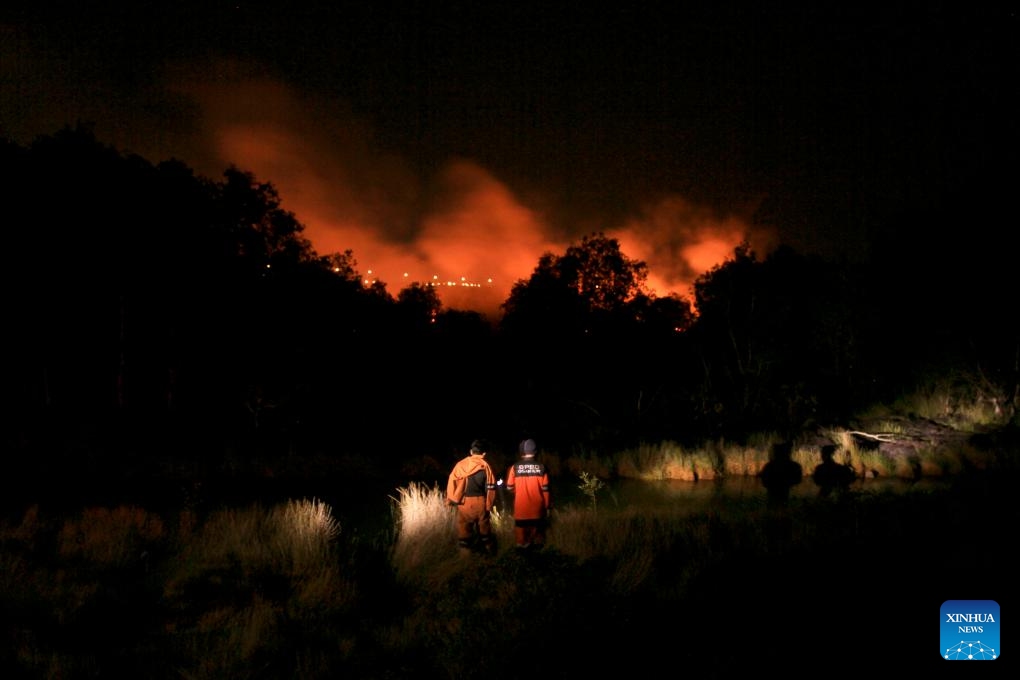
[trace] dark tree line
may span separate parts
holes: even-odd
[[[396,457],[459,447],[479,434],[512,442],[527,434],[561,450],[609,448],[669,438],[684,441],[765,431],[792,431],[812,423],[843,420],[862,406],[937,379],[955,380],[969,390],[983,390],[1011,415],[1017,399],[1019,345],[1015,319],[986,300],[958,325],[944,307],[936,320],[928,303],[912,309],[886,267],[827,261],[782,248],[762,259],[745,245],[697,281],[693,301],[648,292],[646,264],[626,257],[615,240],[594,232],[560,254],[544,253],[530,276],[515,283],[497,324],[471,312],[443,308],[432,289],[415,285],[393,294],[382,284],[363,286],[354,252],[318,254],[304,236],[298,217],[283,209],[275,187],[231,166],[218,181],[198,176],[179,160],[153,164],[105,146],[82,126],[38,139],[26,148],[8,141],[0,145],[4,198],[3,314],[8,331],[3,358],[3,436],[8,456],[62,461],[82,454],[127,458],[158,454],[216,457],[229,448],[269,456],[361,450]]]

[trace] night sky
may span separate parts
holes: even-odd
[[[1002,252],[997,240],[1007,235],[1016,152],[1017,17],[1011,5],[986,10],[973,3],[882,4],[778,9],[779,3],[713,3],[711,8],[682,8],[682,3],[588,6],[545,3],[401,3],[303,3],[233,2],[31,3],[14,0],[0,10],[0,133],[23,145],[79,121],[93,124],[98,140],[155,162],[174,157],[214,179],[231,163],[274,184],[320,254],[352,248],[361,273],[386,281],[394,294],[409,280],[445,279],[495,282],[483,310],[503,300],[514,280],[527,277],[544,251],[559,252],[586,233],[601,231],[619,239],[625,253],[648,264],[654,290],[687,294],[694,277],[722,261],[745,237],[760,254],[782,243],[829,257],[868,258],[909,246],[905,256],[954,267]]]

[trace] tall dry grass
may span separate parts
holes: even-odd
[[[13,644],[0,658],[0,669],[16,669],[19,677],[93,677],[115,673],[124,677],[208,678],[273,677],[328,677],[347,664],[354,651],[352,630],[358,627],[361,588],[351,566],[354,559],[330,508],[318,500],[290,500],[277,506],[216,510],[181,534],[167,531],[165,518],[137,507],[89,508],[60,519],[44,516],[33,506],[19,522],[0,524],[0,606],[18,621],[7,629]]]
[[[345,559],[336,540],[342,533],[328,506],[315,499],[291,501],[269,508],[257,506],[214,511],[184,546],[164,582],[163,596],[174,614],[168,629],[182,675],[193,678],[216,678],[255,671],[269,659],[283,658],[284,668],[303,667],[308,673],[329,666],[314,643],[346,618],[356,616],[358,583],[342,569]],[[341,660],[338,651],[326,657],[333,662]]]
[[[771,447],[783,440],[777,433],[761,433],[742,443],[715,440],[687,446],[671,441],[644,443],[611,455],[602,455],[591,461],[573,459],[567,474],[593,474],[604,479],[623,478],[645,480],[707,481],[727,477],[755,477],[768,461]],[[820,434],[837,445],[836,460],[853,468],[858,478],[893,477],[904,479],[952,476],[971,469],[987,469],[995,464],[998,453],[979,450],[965,443],[949,448],[932,445],[918,447],[909,455],[891,455],[876,445],[881,439],[908,438],[894,419],[886,423],[876,422],[875,446],[864,446],[854,431],[844,428],[824,428]],[[820,462],[820,446],[815,442],[807,443],[795,442],[790,457],[808,473]],[[546,459],[556,460],[556,453],[545,452]]]
[[[395,535],[390,558],[398,580],[407,584],[441,580],[459,569],[463,562],[460,555],[450,547],[456,546],[455,509],[446,504],[445,492],[438,487],[412,482],[405,487],[397,488],[397,497],[391,497]],[[497,506],[490,515],[498,551],[505,551],[513,540],[513,521]]]

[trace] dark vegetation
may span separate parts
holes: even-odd
[[[992,251],[978,274],[957,264],[955,276],[946,276],[947,261],[924,261],[924,243],[896,243],[897,224],[890,224],[869,258],[828,261],[782,248],[762,258],[745,246],[697,282],[694,301],[647,294],[644,263],[627,258],[614,240],[595,233],[560,254],[544,254],[529,278],[516,282],[500,320],[443,307],[431,289],[415,286],[393,293],[383,283],[365,288],[353,252],[318,254],[303,236],[299,218],[283,209],[273,185],[232,167],[217,181],[197,176],[181,161],[150,162],[107,148],[81,126],[36,140],[28,149],[6,142],[0,149],[5,180],[4,353],[3,446],[15,485],[61,473],[132,469],[168,458],[221,466],[224,457],[272,464],[286,458],[368,454],[377,462],[398,464],[401,456],[445,455],[479,435],[510,446],[526,433],[541,437],[546,448],[566,452],[600,451],[667,439],[691,443],[724,435],[734,441],[754,431],[794,432],[813,424],[839,423],[871,403],[892,401],[905,391],[941,381],[969,402],[986,398],[1011,422],[1019,393],[1017,315],[1001,307],[1008,271]]]
[[[989,402],[1007,433],[1016,423],[1019,339],[1014,311],[1003,306],[1008,271],[1001,254],[974,268],[946,280],[947,263],[926,257],[926,246],[897,235],[901,214],[885,213],[868,257],[825,260],[783,248],[762,257],[745,246],[697,282],[694,301],[647,294],[644,264],[627,258],[616,242],[596,232],[560,254],[544,254],[532,274],[515,285],[499,320],[443,307],[429,288],[363,287],[354,252],[317,254],[271,185],[232,167],[218,181],[197,176],[181,161],[150,162],[109,149],[80,127],[39,139],[30,146],[0,145],[5,215],[3,401],[3,500],[9,524],[3,607],[31,623],[5,629],[14,647],[92,654],[81,676],[120,666],[151,674],[152,659],[188,658],[195,677],[296,677],[307,663],[323,678],[342,670],[359,677],[459,676],[477,647],[503,640],[522,651],[547,629],[560,635],[538,642],[552,678],[605,670],[597,650],[623,646],[655,658],[685,630],[693,638],[716,624],[724,637],[758,641],[751,653],[776,654],[773,637],[733,633],[713,597],[746,583],[754,606],[794,617],[782,592],[826,587],[831,562],[872,585],[871,563],[895,549],[920,573],[927,564],[914,548],[938,563],[928,512],[950,523],[964,520],[930,498],[911,515],[895,504],[903,531],[891,530],[884,517],[864,517],[841,535],[849,541],[787,564],[742,554],[758,530],[737,520],[704,517],[713,569],[698,573],[678,629],[658,625],[679,611],[666,583],[615,592],[623,559],[579,561],[551,550],[535,565],[504,555],[488,570],[455,571],[416,594],[393,588],[382,549],[346,535],[323,592],[354,594],[324,605],[310,594],[294,612],[280,604],[280,624],[241,670],[199,672],[222,612],[245,613],[239,602],[288,603],[311,586],[235,562],[181,565],[188,549],[145,536],[187,536],[188,529],[152,530],[145,511],[118,520],[131,529],[130,564],[74,571],[79,548],[56,520],[20,520],[27,507],[79,509],[94,504],[140,504],[184,522],[200,499],[259,498],[274,480],[302,478],[301,495],[385,497],[395,481],[440,479],[472,438],[484,436],[506,451],[527,434],[561,454],[594,455],[647,442],[737,440],[765,430],[783,436],[844,422],[874,403],[892,403],[906,391],[946,386],[945,418],[952,421],[955,403]],[[507,609],[473,609],[464,603],[494,580],[537,591]],[[668,550],[654,558],[662,574],[691,560]],[[16,582],[31,572],[39,593],[14,596]],[[487,677],[506,677],[499,655],[485,658]],[[1001,497],[1001,487],[983,478],[976,496]],[[109,625],[124,645],[105,642],[96,624]],[[778,590],[757,587],[773,573],[786,579]],[[403,654],[377,641],[389,627]],[[74,592],[100,594],[81,612]],[[999,503],[991,509],[1004,526],[1010,511]],[[160,636],[174,638],[172,651],[156,650]],[[824,630],[812,628],[811,644],[824,645]],[[66,555],[50,555],[50,544],[69,545]],[[36,605],[56,601],[64,608],[48,613]],[[937,577],[948,581],[955,573],[942,565]],[[31,569],[37,558],[53,573]],[[231,619],[224,630],[247,630]]]

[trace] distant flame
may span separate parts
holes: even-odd
[[[197,87],[192,92],[202,100],[221,158],[276,186],[284,206],[306,227],[305,235],[321,255],[350,249],[365,282],[384,281],[393,296],[412,282],[459,280],[472,286],[440,286],[438,290],[444,306],[478,311],[495,317],[516,281],[528,278],[545,252],[561,254],[582,235],[566,240],[538,212],[528,206],[489,171],[469,159],[451,161],[436,178],[416,178],[399,159],[378,155],[366,140],[371,136],[357,120],[324,118],[284,86],[268,81],[244,81],[226,95]],[[747,224],[739,217],[718,215],[676,196],[666,196],[619,226],[607,225],[603,232],[618,240],[625,255],[648,264],[648,286],[652,293],[689,295],[695,278],[724,261],[747,235]],[[260,101],[260,107],[247,106],[250,101]],[[435,187],[425,196],[423,185]]]

